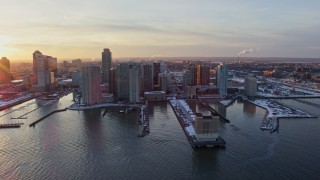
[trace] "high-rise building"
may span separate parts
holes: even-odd
[[[80,71],[73,71],[72,73],[71,71],[72,85],[73,86],[80,87],[80,86],[82,82],[82,72]]]
[[[154,82],[153,69],[153,64],[143,64],[142,67],[143,86],[143,91],[152,91],[154,89],[153,86]]]
[[[184,89],[186,92],[187,86],[196,86],[197,84],[197,66],[193,65],[195,64],[190,64],[187,69],[184,73],[183,77]]]
[[[11,77],[10,66],[10,62],[6,57],[2,57],[0,60],[0,82],[1,86],[3,84],[10,84],[11,82]]]
[[[132,103],[136,103],[140,101],[140,67],[137,65],[132,65],[129,70],[129,102]]]
[[[168,68],[166,63],[162,62],[160,64],[160,72],[163,73],[166,71],[167,71]]]
[[[116,80],[117,74],[117,68],[111,68],[110,71],[110,78],[109,83],[110,93],[116,95],[117,95],[117,78]]]
[[[158,87],[159,85],[159,78],[158,76],[161,71],[161,63],[157,62],[154,62],[153,65],[153,78],[154,86]]]
[[[33,72],[35,77],[35,81],[34,84],[37,84],[37,59],[39,58],[36,58],[42,56],[42,53],[40,51],[36,50],[33,54]]]
[[[167,92],[169,90],[170,78],[170,74],[165,72],[164,73],[160,73],[159,75],[160,79],[160,87],[161,91]]]
[[[199,85],[200,85],[200,76],[201,78],[200,74],[201,70],[200,72],[201,65],[197,65],[197,69],[196,78],[196,84]]]
[[[76,69],[77,70],[81,70],[82,63],[81,59],[76,59],[72,60],[72,67]]]
[[[31,79],[30,75],[24,75],[23,78],[23,84],[26,89],[29,89],[31,87],[32,83],[31,84]]]
[[[246,77],[245,80],[245,94],[250,97],[257,96],[257,82],[256,78],[252,77]]]
[[[209,85],[210,79],[210,66],[205,65],[201,65],[200,70],[200,85]]]
[[[219,89],[219,94],[221,97],[225,97],[227,94],[227,78],[228,74],[227,65],[220,63],[222,64],[218,65],[217,70],[217,86]]]
[[[118,65],[117,70],[117,76],[116,80],[117,88],[117,97],[120,99],[129,99],[129,63],[122,63]]]
[[[112,60],[112,55],[111,51],[107,48],[105,48],[102,53],[102,83],[109,83],[110,77],[110,72]]]
[[[89,65],[87,66],[83,66],[82,69],[82,81],[81,86],[82,100],[82,104],[86,105],[90,105],[94,104],[99,103],[101,99],[100,90],[100,78],[101,76],[100,71],[100,67],[98,66]]]
[[[35,51],[33,54],[33,66],[35,77],[36,75],[35,82],[35,87],[36,87],[40,90],[45,91],[52,87],[56,84],[57,68],[57,58],[54,58],[50,56],[44,55],[39,51]]]

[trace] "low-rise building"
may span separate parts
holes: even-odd
[[[198,141],[216,141],[219,137],[219,116],[215,114],[209,115],[204,115],[200,113],[195,113],[195,120],[194,124],[195,132],[196,133],[195,136]]]
[[[149,92],[144,92],[144,99],[147,101],[166,101],[167,99],[166,100],[166,95],[165,91],[147,91]]]

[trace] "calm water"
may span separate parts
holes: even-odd
[[[137,137],[137,115],[135,111],[129,114],[120,114],[118,108],[110,108],[106,116],[102,118],[103,109],[89,110],[84,112],[70,111],[54,114],[38,124],[33,128],[29,128],[29,124],[42,115],[51,111],[71,104],[71,95],[58,101],[28,114],[26,119],[22,120],[25,124],[19,129],[0,129],[0,179],[155,179],[210,179],[214,178],[221,179],[298,179],[317,179],[320,175],[320,165],[318,161],[320,157],[320,124],[319,119],[280,119],[280,133],[270,134],[259,129],[265,110],[248,103],[238,102],[227,108],[222,107],[213,103],[210,105],[226,115],[231,121],[230,125],[221,123],[221,136],[227,141],[226,149],[201,149],[193,150],[189,144],[169,104],[165,103],[150,104],[149,109],[151,134],[142,138]],[[33,100],[1,112],[0,115],[17,110],[1,117],[1,122],[16,121],[9,118],[18,117],[31,110],[38,107],[37,102]],[[298,107],[302,107],[310,113],[320,114],[319,110],[313,106],[292,100],[283,100],[282,103]],[[193,108],[200,112],[205,112],[206,110],[192,103]],[[316,103],[320,104],[320,101],[313,101]]]

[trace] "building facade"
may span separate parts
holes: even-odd
[[[113,68],[111,68],[110,71],[110,78],[109,83],[110,93],[115,95],[114,96],[118,95],[117,94],[117,68],[115,67]]]
[[[196,113],[195,116],[195,125],[194,123],[195,133],[196,139],[199,141],[216,141],[219,137],[219,116],[217,115],[205,116],[200,113]]]
[[[33,67],[35,78],[34,86],[40,90],[40,91],[44,91],[48,90],[56,85],[57,67],[57,58],[52,57],[50,56],[44,55],[39,51],[35,51],[33,54]]]
[[[129,99],[129,70],[130,64],[128,63],[122,63],[118,65],[117,70],[116,85],[117,83],[117,97],[120,99]]]
[[[188,68],[184,71],[183,78],[183,83],[185,92],[186,91],[188,86],[196,86],[197,84],[197,71],[198,67],[193,64],[189,64]]]
[[[110,71],[112,64],[111,65],[112,61],[112,55],[111,51],[107,48],[105,48],[102,53],[102,70],[101,68],[102,74],[102,83],[109,83],[110,79]]]
[[[257,95],[257,79],[253,77],[246,77],[245,80],[245,94],[250,97],[258,96]]]
[[[217,70],[217,86],[219,89],[219,94],[221,97],[225,97],[227,94],[227,81],[228,83],[227,78],[228,74],[227,65],[223,64],[219,64],[221,65],[218,65]]]
[[[0,85],[5,84],[10,84],[11,82],[11,75],[10,66],[10,62],[6,57],[2,57],[0,60]]]
[[[129,69],[129,102],[132,103],[136,103],[140,101],[140,81],[141,83],[140,76],[141,78],[140,70],[140,66],[136,65],[132,65]]]
[[[153,65],[153,79],[154,85],[155,87],[159,87],[159,78],[158,76],[161,71],[161,63],[157,62],[154,62]]]
[[[143,86],[143,91],[151,91],[155,88],[153,88],[154,81],[153,68],[153,64],[143,64],[142,67]]]
[[[199,71],[200,69],[200,85],[209,85],[210,81],[210,66],[205,65],[201,65]]]
[[[91,105],[99,103],[101,99],[100,90],[100,80],[101,76],[100,71],[100,67],[98,66],[83,66],[82,69],[82,76],[81,74],[82,80],[81,86],[82,102],[80,102],[84,105]]]

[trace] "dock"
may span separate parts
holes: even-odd
[[[190,124],[187,124],[184,119],[184,115],[181,110],[180,110],[174,105],[173,105],[171,101],[169,101],[172,108],[178,120],[178,121],[182,128],[190,144],[193,148],[210,147],[215,147],[224,148],[226,144],[225,140],[219,136],[216,140],[217,141],[198,141],[195,136],[196,135],[190,135],[186,128],[190,126]]]
[[[36,124],[48,117],[53,114],[58,112],[62,112],[67,110],[67,108],[63,108],[65,109],[56,110],[51,112],[37,120],[30,124],[29,127],[35,127]]]
[[[208,105],[207,103],[203,102],[200,101],[201,105],[202,105],[208,109],[211,113],[216,114],[221,118],[219,119],[225,123],[230,123],[230,119],[229,121],[226,117],[223,116],[217,111]]]
[[[25,123],[9,123],[7,124],[0,124],[0,128],[20,128],[22,124],[23,125]]]
[[[102,116],[104,117],[108,111],[108,109],[107,107]]]
[[[149,134],[150,132],[149,122],[149,118],[148,114],[147,107],[148,106],[145,105],[141,106],[140,111],[138,122],[138,126],[137,129],[138,133],[138,137],[143,137]]]

